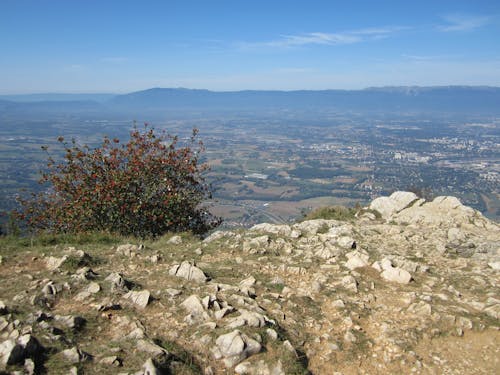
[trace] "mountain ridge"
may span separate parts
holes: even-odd
[[[141,111],[145,112],[177,109],[186,110],[240,110],[245,109],[262,110],[283,108],[304,109],[323,109],[345,111],[417,111],[495,114],[500,113],[500,87],[484,86],[388,86],[384,87],[373,87],[357,90],[331,89],[325,90],[260,90],[214,91],[203,89],[173,88],[163,88],[157,87],[119,95],[103,94],[39,94],[27,97],[46,99],[42,101],[27,100],[24,96],[17,97],[22,101],[15,101],[12,96],[0,96],[0,100],[8,99],[10,105],[3,105],[4,110],[9,109],[14,110],[22,104],[26,109],[40,110],[45,106],[47,111],[72,111],[135,112]],[[46,98],[56,98],[58,104],[53,108],[49,108],[55,101]],[[92,100],[93,95],[101,95],[101,100]],[[72,98],[88,98],[88,100],[72,100]]]

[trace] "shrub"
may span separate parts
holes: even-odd
[[[86,145],[80,147],[74,139],[68,144],[62,136],[57,139],[64,148],[64,160],[58,163],[49,155],[47,171],[42,174],[41,183],[49,185],[49,189],[26,200],[20,199],[22,208],[18,213],[32,231],[44,230],[55,233],[81,233],[98,231],[143,237],[157,236],[169,231],[190,231],[202,233],[218,225],[221,221],[200,205],[211,196],[209,186],[202,175],[208,166],[199,162],[199,156],[203,149],[202,142],[196,140],[197,132],[195,128],[187,146],[180,147],[178,137],[163,132],[159,136],[145,124],[144,132],[134,128],[127,143],[122,145],[119,140],[104,137],[101,146],[93,149]]]

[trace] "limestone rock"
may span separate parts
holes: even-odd
[[[92,356],[89,354],[81,350],[77,347],[75,346],[74,348],[68,349],[62,351],[61,354],[68,362],[69,363],[74,364],[78,363],[92,360]]]
[[[155,356],[163,355],[167,355],[168,353],[165,349],[160,346],[155,344],[149,340],[141,339],[137,341],[137,350],[151,354]]]
[[[160,375],[164,372],[162,370],[157,367],[151,357],[143,364],[143,371],[138,374],[145,375]]]
[[[99,363],[107,366],[113,366],[118,367],[122,366],[122,360],[118,357],[114,355],[113,356],[109,356],[101,358],[99,361]]]
[[[347,261],[345,265],[348,269],[353,270],[357,268],[360,268],[368,265],[369,263],[364,259],[358,255],[354,255]]]
[[[129,244],[123,244],[118,246],[116,250],[117,253],[125,256],[130,257],[134,256],[141,248],[140,246],[128,243]]]
[[[259,353],[261,349],[260,343],[237,330],[231,332],[220,336],[216,340],[216,346],[212,349],[215,359],[223,359],[224,365],[228,368],[232,367],[252,355]]]
[[[266,363],[263,359],[259,361],[255,362],[246,361],[239,364],[234,368],[234,372],[239,375],[285,375],[282,364],[280,360],[273,364]]]
[[[420,301],[409,306],[408,311],[416,315],[424,317],[429,316],[431,315],[432,311],[430,304],[427,303],[423,301]]]
[[[171,237],[167,242],[169,244],[177,245],[182,244],[182,239],[179,235],[175,235]]]
[[[130,283],[127,281],[125,279],[122,275],[116,272],[113,272],[106,277],[105,281],[108,281],[111,285],[111,290],[113,291],[124,292],[128,292]]]
[[[344,277],[343,277],[341,281],[341,285],[346,289],[352,291],[356,293],[358,292],[358,287],[357,289],[358,284],[356,280],[353,276],[349,275]]]
[[[226,237],[234,237],[235,235],[235,233],[228,231],[220,231],[220,230],[214,232],[203,240],[203,243],[207,244],[211,242],[213,242]]]
[[[227,326],[230,328],[235,328],[243,326],[258,327],[265,327],[266,323],[270,323],[274,324],[274,322],[262,314],[255,312],[243,309],[239,309],[240,316],[231,319]]]
[[[393,193],[388,197],[379,197],[372,201],[369,207],[370,209],[378,211],[384,219],[388,219],[394,214],[402,210],[408,206],[412,202],[418,200],[417,195],[411,192],[398,191]]]
[[[72,277],[78,280],[91,280],[95,279],[98,275],[89,267],[80,267]]]
[[[403,284],[407,284],[411,281],[412,277],[410,273],[407,271],[400,268],[394,267],[387,267],[381,274],[382,277],[386,280],[391,282],[395,282]]]
[[[29,334],[25,334],[16,339],[9,339],[1,343],[0,344],[0,364],[4,365],[21,364],[27,358],[34,358],[39,355],[43,348],[35,337]]]
[[[78,330],[84,326],[86,322],[85,318],[78,316],[69,315],[65,316],[55,315],[54,320],[63,326],[71,329]]]
[[[134,304],[136,306],[142,309],[144,309],[148,304],[150,300],[150,293],[147,289],[142,291],[130,291],[121,297],[124,299],[128,300]]]
[[[59,293],[63,291],[63,285],[58,283],[54,283],[53,281],[49,281],[42,289],[42,292],[44,296],[48,297],[52,297]]]
[[[248,230],[263,233],[269,233],[278,235],[282,237],[292,237],[292,229],[287,225],[280,225],[265,223],[262,223],[255,225]]]
[[[208,278],[201,269],[187,261],[183,261],[180,265],[175,265],[169,269],[169,274],[174,276],[181,277],[187,280],[192,281],[203,283],[208,280]]]
[[[192,295],[189,297],[181,303],[181,306],[186,309],[189,313],[194,314],[201,314],[205,311],[200,299],[197,295]]]
[[[487,225],[487,220],[477,211],[470,207],[464,206],[456,197],[446,196],[441,196],[436,198],[431,202],[427,202],[420,205],[414,205],[392,216],[391,219],[399,223],[404,223],[430,225],[439,225],[454,226],[471,223],[482,226]],[[464,235],[460,233],[460,238]]]
[[[500,261],[493,261],[495,262],[490,262],[489,261],[488,266],[491,268],[495,270],[500,270]]]
[[[203,305],[200,299],[197,295],[191,295],[179,305],[184,308],[189,314],[185,319],[188,323],[192,324],[208,320],[210,318],[208,314],[205,310]]]
[[[59,258],[51,256],[47,257],[45,261],[46,263],[47,269],[51,270],[52,271],[60,268],[65,261],[67,260],[68,256],[65,255],[65,256]]]
[[[350,249],[354,246],[353,245],[355,242],[353,238],[349,236],[342,236],[337,239],[337,244],[341,247],[345,249]]]

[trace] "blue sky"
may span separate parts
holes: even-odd
[[[460,0],[338,1],[184,0],[144,1],[112,0],[0,0],[0,94],[52,92],[128,92],[154,87],[174,87],[205,88],[213,90],[272,89],[355,89],[374,86],[409,85],[481,85],[500,86],[500,0]]]

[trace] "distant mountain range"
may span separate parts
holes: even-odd
[[[392,112],[408,111],[473,113],[484,114],[500,114],[500,87],[454,86],[440,86],[438,87],[377,87],[360,90],[309,90],[287,91],[267,91],[253,90],[221,92],[197,89],[173,88],[154,88],[122,95],[104,94],[41,94],[19,95],[0,95],[0,112],[24,112],[28,111],[69,113],[74,112],[131,112],[144,114],[172,110],[218,110],[327,109],[343,111],[369,111]]]

